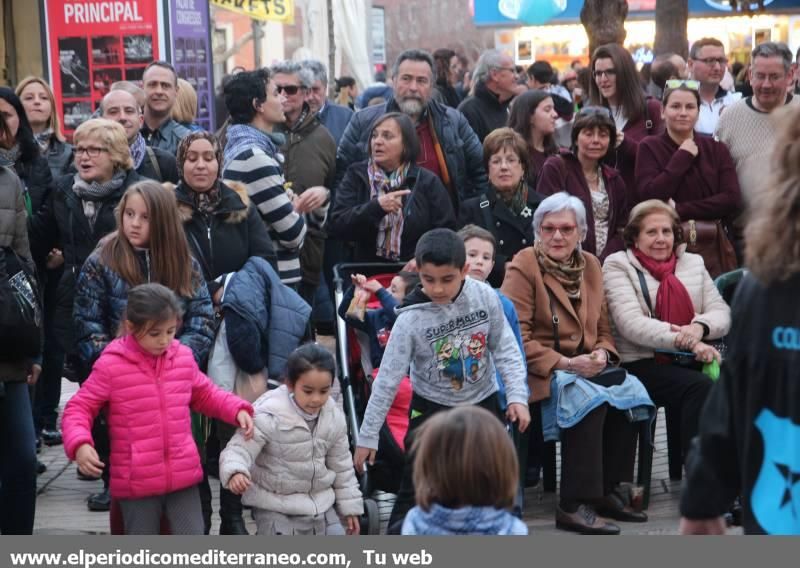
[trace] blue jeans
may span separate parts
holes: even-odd
[[[37,484],[35,438],[28,384],[24,382],[4,383],[5,396],[0,399],[0,534],[6,535],[19,534],[33,534]]]

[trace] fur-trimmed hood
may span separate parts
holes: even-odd
[[[224,223],[236,224],[245,221],[247,217],[250,200],[246,187],[241,183],[233,181],[220,181],[220,189],[222,193],[222,198],[216,213],[224,216]],[[161,184],[166,188],[175,191],[181,221],[185,223],[191,220],[196,210],[192,199],[189,193],[191,189],[181,182],[177,186],[169,182]]]

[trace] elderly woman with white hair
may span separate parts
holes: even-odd
[[[620,359],[612,336],[604,292],[601,265],[596,257],[581,250],[580,244],[587,232],[586,210],[580,199],[561,191],[543,200],[534,214],[534,245],[519,252],[507,267],[502,292],[513,302],[518,313],[528,371],[531,402],[540,402],[545,440],[561,439],[561,495],[556,511],[556,527],[585,534],[619,534],[620,528],[599,515],[629,522],[645,522],[648,516],[630,507],[630,491],[635,453],[636,430],[627,415],[639,420],[648,418],[653,407],[644,387],[636,378],[617,367]]]

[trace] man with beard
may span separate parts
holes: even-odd
[[[479,140],[462,113],[432,100],[434,58],[426,51],[411,49],[400,54],[392,69],[394,91],[392,101],[362,109],[353,116],[340,142],[337,155],[337,181],[341,180],[348,167],[353,163],[367,159],[368,137],[374,122],[388,112],[401,112],[409,116],[415,124],[420,144],[420,153],[416,164],[431,171],[440,178],[449,192],[456,211],[459,201],[488,191],[487,175],[483,163],[483,151]]]
[[[190,133],[189,129],[181,125],[171,118],[172,110],[177,96],[178,86],[178,79],[176,71],[169,62],[159,61],[153,61],[145,69],[143,76],[143,83],[146,96],[146,104],[144,110],[144,126],[142,130],[142,134],[148,146],[162,149],[174,156],[176,155],[179,142]]]
[[[103,98],[100,109],[102,117],[119,123],[125,130],[135,169],[139,175],[160,182],[178,183],[178,175],[175,156],[157,147],[150,147],[146,145],[145,140],[140,131],[144,121],[144,117],[134,95],[125,90],[118,89],[110,92]]]

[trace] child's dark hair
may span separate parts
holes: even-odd
[[[489,231],[477,225],[469,224],[460,229],[457,233],[464,243],[472,239],[479,239],[490,243],[493,247],[492,256],[492,260],[495,259],[497,243],[493,234]]]
[[[462,270],[466,262],[466,255],[464,243],[455,231],[445,228],[438,228],[426,232],[417,243],[415,251],[415,258],[418,269],[424,264],[430,263],[436,266],[451,266]]]
[[[154,283],[149,283],[136,286],[130,289],[128,293],[127,302],[124,319],[132,324],[132,331],[134,335],[139,335],[144,333],[155,324],[175,318],[180,319],[183,314],[183,310],[176,294],[168,288],[160,284]]]
[[[424,423],[417,432],[412,450],[415,454],[413,477],[417,504],[427,512],[434,503],[453,509],[469,506],[509,509],[513,504],[519,480],[518,461],[514,447],[500,420],[484,408],[473,406],[462,406],[436,414]]]
[[[288,357],[287,364],[286,380],[289,384],[294,385],[304,373],[313,370],[330,373],[332,381],[336,373],[336,367],[334,358],[328,350],[316,343],[307,343],[294,350]]]
[[[420,281],[419,273],[415,272],[405,271],[400,271],[397,275],[403,281],[405,288],[405,294],[406,296],[412,292],[416,288]]]

